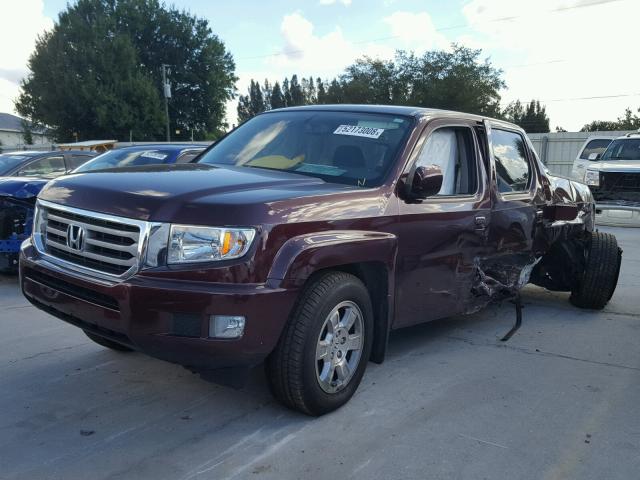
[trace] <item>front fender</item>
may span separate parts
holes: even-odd
[[[40,178],[22,177],[6,177],[0,179],[0,197],[9,197],[26,200],[27,199],[33,199],[37,196],[48,181]]]
[[[337,266],[366,262],[381,262],[385,264],[389,272],[393,272],[397,249],[397,236],[388,233],[367,231],[337,230],[329,231],[310,233],[291,238],[281,247],[274,259],[267,280],[272,284],[279,284],[283,287],[295,287],[300,286],[316,271]]]

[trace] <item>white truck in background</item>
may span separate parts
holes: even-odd
[[[583,176],[580,180],[587,184],[591,190],[596,204],[596,225],[640,227],[640,131],[615,138],[601,154],[596,151],[588,153]],[[574,174],[582,170],[574,165]]]
[[[588,166],[599,159],[599,155],[602,155],[611,142],[615,140],[616,136],[605,136],[600,135],[589,137],[580,149],[573,165],[571,178],[583,182],[585,181],[585,176]]]

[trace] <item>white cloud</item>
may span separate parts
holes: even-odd
[[[613,1],[600,4],[593,0],[567,0],[560,2],[553,0],[539,0],[535,2],[519,2],[511,0],[473,0],[463,7],[463,13],[470,24],[476,40],[485,46],[485,54],[503,53],[514,60],[512,64],[503,66],[508,89],[505,93],[504,100],[540,98],[545,104],[553,126],[560,125],[568,129],[578,129],[586,122],[596,119],[615,119],[627,105],[635,109],[640,105],[640,96],[615,99],[558,101],[562,99],[632,93],[640,93],[637,80],[640,76],[640,64],[632,59],[631,51],[637,42],[637,20],[640,16],[640,1]]]
[[[258,80],[262,83],[266,78],[272,83],[295,74],[313,78],[331,79],[343,72],[344,68],[363,56],[386,59],[392,58],[395,52],[394,48],[377,43],[355,43],[345,38],[341,28],[337,27],[322,35],[316,34],[313,23],[297,12],[283,16],[281,31],[283,46],[277,54],[265,57],[263,70],[246,71],[239,68],[238,75],[239,79],[236,85],[239,94],[245,95],[251,79]],[[237,99],[227,103],[226,121],[230,125],[237,124]]]
[[[403,42],[404,47],[416,51],[418,54],[431,49],[445,49],[449,48],[450,43],[445,36],[437,32],[430,15],[426,12],[415,13],[403,11],[398,11],[383,19],[390,27],[392,35],[397,37]]]
[[[347,6],[351,5],[352,1],[353,0],[320,0],[320,5],[331,5],[337,3],[341,3],[346,6]]]
[[[267,64],[275,71],[287,71],[293,73],[325,77],[335,76],[356,59],[365,55],[377,58],[391,58],[395,52],[392,48],[375,43],[355,44],[344,37],[342,30],[338,27],[323,35],[315,35],[313,24],[299,13],[293,13],[284,17],[281,26],[281,31],[284,42],[281,54],[268,58]]]
[[[32,53],[37,37],[45,31],[53,26],[53,21],[43,14],[43,0],[22,0],[18,2],[12,2],[11,6],[5,6],[0,17],[0,112],[13,112],[13,100],[18,96],[20,80],[28,73],[27,64],[29,55]]]

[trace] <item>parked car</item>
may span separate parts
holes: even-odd
[[[617,137],[613,136],[590,136],[585,142],[581,148],[574,162],[572,170],[572,178],[584,183],[586,171],[590,164],[602,155],[611,142]]]
[[[593,160],[588,167],[585,176],[585,181],[590,187],[596,202],[596,219],[598,224],[614,226],[627,226],[640,227],[640,131],[636,133],[631,133],[615,139],[601,155],[591,155]]]
[[[22,291],[33,305],[80,328],[96,343],[117,350],[137,350],[228,382],[241,382],[249,368],[266,361],[267,378],[276,397],[286,405],[310,415],[320,415],[342,406],[355,393],[369,360],[380,363],[384,359],[390,330],[478,310],[495,300],[515,297],[528,281],[555,291],[571,291],[570,302],[580,307],[602,309],[614,293],[622,254],[613,235],[594,232],[592,196],[586,184],[547,175],[524,131],[513,124],[473,115],[412,107],[328,105],[274,110],[256,116],[213,145],[193,164],[132,167],[120,173],[104,172],[66,176],[49,183],[39,195],[33,236],[22,247],[20,263]]]
[[[189,163],[205,149],[206,146],[190,144],[157,144],[155,145],[144,145],[134,146],[111,150],[104,153],[76,169],[73,173],[79,173],[114,168],[162,164],[185,163]]]
[[[0,177],[39,177],[52,178],[69,172],[97,155],[96,153],[88,151],[71,151],[19,151],[0,154]]]
[[[26,152],[30,155],[8,154],[7,165],[15,160],[17,156],[34,157],[24,161],[22,166],[13,166],[11,171],[21,176],[0,178],[0,272],[13,272],[17,269],[20,245],[31,233],[34,206],[37,195],[51,178],[68,172],[70,167],[74,167],[76,172],[84,172],[138,165],[145,165],[161,163],[186,163],[192,161],[206,147],[190,144],[185,145],[173,144],[163,144],[128,147],[109,151],[98,156],[94,152],[81,151],[49,152],[48,154],[31,155],[35,152]],[[64,170],[53,172],[52,168],[64,159]]]

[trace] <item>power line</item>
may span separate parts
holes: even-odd
[[[556,102],[573,101],[593,100],[602,99],[620,98],[627,97],[633,97],[640,96],[640,93],[628,93],[626,94],[605,95],[599,96],[578,97],[570,98],[564,98],[545,100],[540,100],[541,102],[548,103]]]
[[[519,15],[496,18],[478,22],[460,24],[437,28],[434,31],[440,32],[471,27],[473,26],[492,23],[509,22],[521,18],[531,16],[528,14],[524,15]],[[596,0],[592,2],[566,7],[560,7],[545,11],[540,13],[562,13],[570,10],[586,8],[605,4],[618,2],[627,0]],[[236,58],[236,60],[247,60],[295,54],[304,53],[306,49],[296,49],[253,56],[241,57]],[[400,38],[402,35],[391,35],[389,36],[381,37],[353,42],[354,45],[373,43]]]

